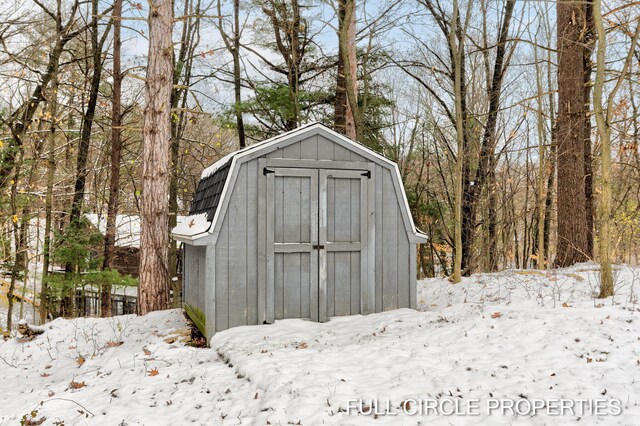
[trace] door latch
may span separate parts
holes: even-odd
[[[316,250],[325,249],[325,246],[324,245],[320,245],[316,244],[311,247]]]

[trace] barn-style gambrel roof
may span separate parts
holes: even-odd
[[[390,170],[396,195],[401,208],[402,217],[408,235],[411,242],[418,243],[426,242],[426,236],[415,228],[398,168],[394,162],[367,147],[336,132],[321,123],[314,122],[229,154],[216,162],[203,171],[190,209],[190,215],[172,231],[174,239],[190,244],[199,245],[204,245],[217,240],[217,234],[226,210],[234,185],[241,164],[314,135],[319,134],[348,149],[356,152],[367,159]]]

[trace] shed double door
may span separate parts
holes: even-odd
[[[348,315],[361,313],[362,296],[361,287],[364,281],[367,231],[367,180],[369,175],[366,171],[292,168],[265,168],[263,172],[267,176],[266,252],[267,256],[266,281],[266,320],[292,318],[308,318],[318,321],[325,321],[328,316]]]

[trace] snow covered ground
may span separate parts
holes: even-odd
[[[185,346],[186,324],[180,311],[155,312],[144,317],[126,316],[109,319],[56,320],[44,326],[45,333],[26,343],[14,338],[0,344],[1,424],[18,424],[21,418],[51,424],[61,420],[66,424],[296,424],[307,425],[330,424],[572,424],[640,425],[640,270],[621,266],[617,274],[617,296],[607,300],[594,299],[598,275],[595,265],[581,265],[549,273],[513,271],[476,275],[455,286],[442,278],[419,282],[419,311],[399,310],[365,316],[333,318],[324,325],[303,320],[283,320],[273,325],[240,327],[216,334],[209,350]],[[510,412],[507,400],[516,403],[520,413]],[[408,415],[419,410],[423,415]]]

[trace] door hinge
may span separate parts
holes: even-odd
[[[320,245],[316,244],[312,246],[312,248],[318,250],[325,249],[325,246],[324,245]]]
[[[263,169],[263,175],[265,175],[266,177],[266,175],[271,173],[275,173],[275,171],[274,170],[270,170],[265,167]]]
[[[366,176],[369,180],[371,177],[371,171],[369,170],[366,172],[361,174],[361,176]]]

